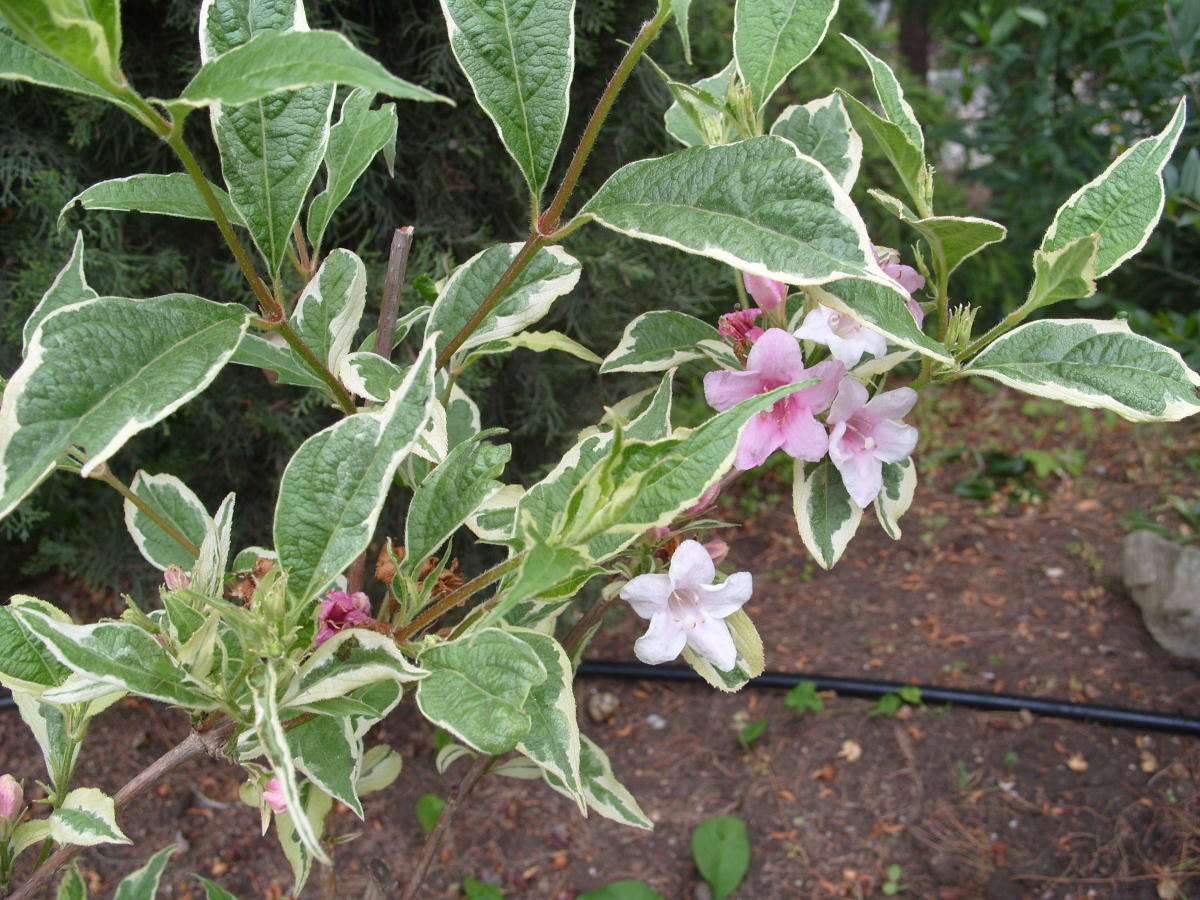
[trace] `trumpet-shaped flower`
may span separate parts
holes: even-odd
[[[751,309],[740,310],[720,316],[718,320],[718,333],[733,342],[740,341],[755,342],[764,332],[753,321],[764,312],[756,307]]]
[[[321,602],[318,617],[319,629],[314,640],[314,645],[319,646],[341,630],[370,622],[370,601],[366,594],[361,592],[349,593],[334,590],[327,593],[327,599]]]
[[[905,387],[879,394],[869,400],[866,388],[853,377],[845,377],[828,413],[827,421],[832,426],[829,437],[829,455],[853,501],[863,509],[870,504],[882,488],[882,463],[897,463],[909,456],[917,443],[918,430],[899,421],[915,404],[918,395],[913,389]]]
[[[705,546],[694,540],[686,540],[679,545],[672,558],[667,573],[641,575],[630,580],[620,592],[621,598],[629,602],[636,613],[650,623],[646,632],[634,645],[635,655],[643,662],[654,665],[670,661],[678,656],[686,645],[721,671],[731,671],[736,664],[737,652],[725,618],[737,611],[751,598],[753,577],[747,572],[734,573],[721,585],[712,584],[716,573],[713,560]]]
[[[743,272],[743,281],[747,291],[761,309],[765,311],[770,311],[781,305],[785,300],[788,292],[787,285],[776,280]]]
[[[801,326],[793,333],[796,337],[813,341],[828,347],[833,358],[848,368],[855,366],[864,353],[871,353],[876,359],[886,354],[887,340],[880,334],[862,325],[850,316],[819,304],[808,312]]]
[[[750,349],[744,371],[725,370],[708,373],[703,380],[706,402],[719,411],[723,411],[746,399],[788,384],[813,378],[821,379],[817,384],[798,390],[778,401],[768,410],[755,416],[746,426],[737,450],[734,464],[737,469],[746,470],[762,464],[773,451],[780,448],[793,457],[814,462],[824,457],[828,447],[828,436],[825,429],[813,416],[828,407],[836,392],[838,381],[846,370],[840,362],[829,360],[805,369],[798,341],[785,330],[771,328]]]

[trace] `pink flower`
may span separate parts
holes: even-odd
[[[273,812],[277,814],[287,813],[288,807],[279,779],[272,778],[266,784],[261,794],[261,799],[266,802]]]
[[[770,311],[784,303],[788,292],[787,285],[772,279],[743,272],[743,282],[748,292],[762,310]]]
[[[754,320],[764,311],[755,307],[750,309],[740,310],[720,316],[718,320],[718,331],[721,336],[735,342],[739,340],[753,342],[763,335],[763,330],[754,324]]]
[[[697,515],[701,513],[713,504],[719,496],[724,483],[723,481],[719,481],[706,489],[694,504],[683,511],[682,515],[687,516]]]
[[[339,631],[371,621],[369,597],[363,592],[348,593],[334,590],[328,592],[326,600],[322,601],[318,617],[319,630],[314,641],[314,646],[319,646]]]
[[[845,368],[840,362],[828,360],[808,369],[804,367],[799,343],[792,335],[781,329],[772,328],[765,332],[750,351],[744,371],[725,370],[708,373],[703,380],[706,401],[718,411],[723,411],[746,399],[782,386],[816,377],[821,380],[818,384],[797,390],[751,420],[742,434],[734,464],[736,469],[745,470],[762,464],[773,451],[780,448],[793,457],[814,462],[824,457],[828,447],[828,434],[813,415],[825,410],[832,400]]]
[[[919,327],[923,325],[924,311],[920,304],[911,296],[913,292],[921,289],[925,286],[926,280],[919,272],[910,266],[899,264],[897,251],[886,248],[875,248],[876,258],[884,273],[899,285],[907,296],[906,300],[907,306],[917,323]]]
[[[686,540],[680,544],[671,560],[668,573],[639,575],[628,582],[620,593],[638,615],[650,622],[647,632],[635,642],[634,653],[642,661],[652,666],[672,660],[687,646],[723,671],[734,669],[738,654],[725,619],[739,609],[752,595],[752,575],[746,572],[734,573],[721,585],[712,584],[716,573],[713,561],[705,547],[695,540]]]
[[[0,775],[0,825],[14,821],[20,813],[24,805],[23,791],[20,783],[10,774]]]
[[[857,364],[864,353],[869,352],[876,358],[884,356],[887,346],[886,339],[880,334],[862,325],[849,315],[841,313],[823,305],[819,305],[808,312],[800,328],[793,332],[796,337],[813,341],[828,347],[833,358],[849,368]]]
[[[869,400],[866,388],[853,377],[846,377],[842,381],[827,417],[828,423],[832,426],[829,437],[829,457],[841,475],[848,492],[856,504],[865,509],[882,489],[882,464],[900,462],[910,455],[917,442],[918,430],[899,421],[915,404],[918,395],[913,389],[905,387],[879,394]]]

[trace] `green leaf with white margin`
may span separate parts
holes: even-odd
[[[501,543],[513,537],[515,527],[517,507],[525,493],[525,488],[520,485],[505,485],[481,504],[464,523],[480,540],[489,543]]]
[[[278,274],[303,203],[325,155],[330,128],[334,88],[332,84],[321,84],[280,93],[235,106],[213,105],[210,114],[214,136],[220,152],[222,170],[232,204],[267,263],[267,274],[272,281]],[[257,39],[282,37],[275,28],[309,33],[301,0],[254,4],[248,0],[205,0],[201,7],[199,36],[202,63],[231,58],[230,54]]]
[[[726,368],[739,368],[740,364],[727,343],[721,337],[716,328],[697,318],[678,311],[658,310],[641,314],[627,325],[620,341],[601,364],[600,373],[665,371],[688,361],[707,358]]]
[[[22,356],[28,356],[30,342],[39,324],[52,313],[63,307],[83,301],[96,299],[99,295],[87,283],[83,266],[84,241],[82,230],[76,234],[71,256],[67,263],[57,275],[23,326],[22,339]]]
[[[262,684],[250,683],[254,714],[254,730],[282,792],[288,810],[294,811],[306,808],[297,782],[297,774],[286,732],[282,727],[277,701],[277,672],[270,663],[264,669]],[[332,864],[320,843],[320,833],[306,815],[289,816],[296,842],[314,858],[326,864]],[[279,828],[282,837],[284,827]]]
[[[1104,276],[1142,249],[1159,219],[1165,202],[1162,172],[1182,133],[1186,112],[1186,99],[1181,99],[1167,125],[1159,134],[1139,141],[1119,157],[1099,176],[1075,192],[1059,209],[1041,244],[1043,251],[1056,250],[1081,237],[1095,233],[1100,234],[1100,247],[1096,267],[1096,277]]]
[[[0,517],[9,514],[51,471],[72,446],[83,445],[89,459],[80,472],[86,478],[138,431],[157,423],[209,385],[233,353],[249,324],[249,310],[239,304],[218,304],[189,295],[178,294],[143,300],[106,297],[62,307],[34,331],[26,359],[6,386],[0,418]]]
[[[720,72],[691,84],[694,94],[679,88],[675,88],[676,98],[664,114],[664,125],[668,134],[686,147],[724,144],[732,140],[737,134],[736,126],[723,111],[730,83],[736,71],[736,64],[731,60]]]
[[[863,146],[861,139],[853,127],[843,101],[839,95],[833,94],[802,105],[793,105],[786,108],[771,126],[770,133],[791,141],[800,152],[814,159],[826,168],[847,192],[852,188],[856,180],[861,162]]]
[[[300,11],[292,21],[290,8],[286,19],[279,17],[274,9],[253,23],[254,36],[227,49],[218,49],[225,41],[211,41],[202,67],[178,98],[163,102],[172,106],[202,107],[219,105],[238,107],[269,98],[283,92],[294,92],[313,86],[344,84],[406,100],[452,102],[447,98],[392,75],[378,62],[357,48],[340,33],[325,30],[309,31]],[[203,21],[211,36],[215,21],[209,17]],[[266,24],[272,18],[277,24]]]
[[[337,371],[343,359],[348,353],[362,318],[366,297],[366,270],[360,258],[350,250],[336,249],[327,256],[316,273],[304,287],[290,320],[293,329],[300,338],[331,371]]]
[[[289,574],[288,593],[297,600],[308,600],[324,592],[369,543],[394,473],[427,421],[434,401],[433,345],[428,343],[404,380],[379,412],[351,415],[308,439],[292,458],[282,476],[274,523],[274,542],[283,570]]]
[[[504,582],[500,602],[485,613],[480,621],[485,624],[510,620],[510,611],[518,611],[517,621],[527,625],[541,618],[541,611],[530,614],[519,612],[518,607],[528,601],[538,601],[534,609],[546,610],[553,601],[573,597],[592,578],[604,574],[604,569],[593,564],[593,560],[576,547],[550,546],[535,537],[525,540],[526,551],[516,572]]]
[[[1100,245],[1100,235],[1095,233],[1074,240],[1053,251],[1036,250],[1033,257],[1034,280],[1027,298],[1022,308],[1031,311],[1064,300],[1091,297],[1096,291],[1096,267]]]
[[[325,158],[326,188],[310,202],[307,218],[307,232],[314,254],[318,259],[325,231],[334,212],[348,196],[354,185],[376,156],[382,151],[390,174],[394,165],[397,118],[394,104],[385,104],[376,109],[371,109],[374,93],[359,88],[350,92],[342,104],[339,121],[332,126]]]
[[[796,460],[793,491],[793,509],[802,541],[817,563],[824,569],[830,569],[841,556],[861,522],[862,510],[850,497],[836,468],[827,459],[815,464]]]
[[[168,474],[149,475],[143,470],[139,470],[130,484],[130,491],[198,547],[202,544],[208,532],[209,517],[201,501],[178,477]],[[152,565],[163,571],[170,565],[176,565],[185,570],[190,570],[197,560],[128,499],[124,501],[124,519],[128,530],[143,557]]]
[[[399,777],[403,767],[403,756],[384,743],[371,748],[362,756],[360,768],[355,785],[355,791],[360,797],[387,788]]]
[[[329,388],[295,352],[280,338],[275,342],[276,335],[272,334],[271,339],[257,334],[247,333],[229,362],[273,371],[276,375],[277,383],[303,386],[318,390],[332,398]]]
[[[589,808],[604,817],[619,823],[652,831],[654,824],[641,809],[632,795],[617,779],[607,755],[591,738],[584,733],[581,737],[581,772]],[[552,788],[568,797],[573,796],[553,774],[544,771],[544,778]]]
[[[426,676],[427,672],[409,661],[390,638],[366,629],[344,629],[321,644],[301,666],[289,684],[280,707],[288,709],[334,698],[345,697],[361,687],[385,680],[390,680],[402,684],[416,681]]]
[[[1023,325],[995,340],[972,360],[964,373],[987,376],[1024,392],[1083,407],[1108,409],[1131,421],[1177,421],[1200,411],[1200,401],[1197,397],[1200,376],[1188,368],[1178,352],[1132,332],[1125,321],[1073,320],[1041,320]]]
[[[739,0],[735,8],[733,43],[734,54],[742,79],[749,88],[757,110],[761,110],[790,73],[808,58],[824,38],[838,5],[837,0]]]
[[[306,834],[319,834],[323,831],[326,818],[332,808],[333,802],[331,797],[312,783],[307,782],[300,786],[299,793],[302,803],[303,815],[298,817],[289,811],[275,816],[275,824],[278,840],[292,870],[294,881],[290,896],[299,897],[310,875],[316,855],[301,836],[302,832]],[[290,806],[290,810],[298,807]]]
[[[40,844],[50,836],[49,820],[45,819],[27,819],[15,828],[10,839],[10,846],[11,858],[15,860],[23,852],[35,844]]]
[[[536,653],[547,673],[546,679],[532,688],[524,707],[531,720],[531,727],[516,746],[517,750],[557,777],[574,796],[582,814],[586,815],[586,801],[580,768],[581,742],[573,686],[574,668],[563,647],[554,637],[527,629],[512,629],[509,633],[521,639]]]
[[[105,843],[132,843],[117,825],[113,798],[94,788],[77,788],[68,793],[60,807],[52,812],[49,818],[50,836],[59,843],[89,846]]]
[[[70,670],[60,662],[13,611],[26,605],[39,610],[60,622],[71,623],[70,617],[44,601],[23,595],[13,595],[9,605],[0,606],[0,683],[12,690],[25,691],[36,695],[47,688],[61,684],[70,675]]]
[[[192,569],[190,590],[205,597],[221,596],[223,590],[227,564],[231,548],[232,519],[236,495],[230,493],[225,497],[213,518],[206,520],[206,533],[199,547],[200,552]]]
[[[287,740],[298,769],[319,788],[341,802],[362,820],[363,814],[361,803],[355,791],[362,748],[361,743],[354,735],[348,719],[343,717],[319,716],[287,730]]]
[[[156,214],[206,221],[215,221],[211,211],[202,198],[192,178],[187,173],[178,172],[167,174],[140,174],[98,182],[73,197],[60,209],[58,224],[61,229],[68,212],[77,204],[86,210],[102,210]],[[242,224],[226,192],[218,186],[208,183],[227,219],[236,224]]]
[[[120,67],[121,36],[119,0],[50,0],[34,3],[17,0],[0,0],[0,15],[15,34],[38,51],[60,60],[84,78],[107,90],[99,95],[110,98],[108,91],[126,89],[127,83]]]
[[[901,221],[913,228],[926,240],[935,259],[934,271],[943,271],[947,276],[955,270],[961,262],[986,246],[1004,240],[1008,230],[998,223],[977,217],[940,216],[918,217],[900,200],[879,190],[872,189],[867,192]]]
[[[440,0],[448,28],[451,49],[470,82],[477,101],[495,125],[504,144],[525,177],[537,207],[560,144],[567,119],[574,62],[574,0]]]
[[[917,324],[906,304],[906,295],[896,283],[883,284],[863,279],[843,279],[833,283],[809,288],[810,294],[817,302],[849,315],[857,321],[884,335],[890,343],[909,349],[947,365],[953,365],[953,358],[944,345],[924,333]]]
[[[516,520],[525,534],[549,535],[552,531],[555,521],[575,488],[585,476],[606,454],[612,439],[612,434],[592,432],[568,449],[556,466],[540,481],[531,486],[518,501],[516,512]]]
[[[0,30],[0,79],[22,81],[81,94],[123,105],[116,97],[59,60],[36,49],[3,30]]]
[[[402,383],[406,370],[372,351],[357,351],[345,355],[341,360],[336,374],[352,394],[374,402],[383,402]]]
[[[664,375],[658,386],[652,392],[647,403],[629,423],[625,430],[626,437],[632,440],[651,441],[663,439],[670,435],[672,428],[671,420],[673,399],[672,390],[676,368],[671,368]]]
[[[869,134],[892,165],[913,202],[922,213],[931,213],[933,192],[932,169],[926,164],[923,150],[912,142],[901,127],[880,116],[856,98],[839,88],[837,92],[843,99],[852,122],[860,134]]]
[[[148,632],[135,625],[122,622],[105,622],[89,625],[75,625],[58,621],[37,611],[31,606],[21,606],[14,610],[20,621],[43,642],[46,648],[64,665],[83,676],[146,697],[192,710],[206,710],[216,707],[216,701],[183,670]]]
[[[660,158],[632,162],[614,173],[580,211],[580,218],[592,218],[615,231],[722,261],[747,272],[791,284],[819,284],[845,277],[886,278],[876,263],[866,227],[845,190],[821,164],[801,154],[789,140],[769,135],[720,146],[688,148]]]
[[[681,40],[685,61],[688,65],[692,64],[691,48],[689,30],[689,17],[691,0],[670,0],[673,15]]]
[[[709,661],[685,646],[683,656],[688,663],[708,684],[724,692],[736,692],[752,679],[761,675],[765,667],[765,655],[761,638],[748,614],[740,608],[725,619],[738,654],[734,668],[728,671],[719,670]]]
[[[155,900],[157,895],[162,874],[170,857],[177,849],[176,845],[169,845],[158,852],[142,867],[127,876],[118,884],[112,900]]]
[[[869,67],[875,92],[886,119],[900,128],[909,142],[923,154],[925,145],[922,130],[910,105],[905,98],[902,88],[894,73],[888,65],[848,35],[842,35],[860,54]]]
[[[222,887],[214,882],[202,876],[196,875],[195,877],[200,881],[205,890],[205,896],[206,900],[238,900],[238,898]]]
[[[510,337],[486,343],[475,348],[464,361],[464,367],[482,356],[508,352],[515,349],[528,349],[534,352],[541,352],[555,350],[566,353],[584,361],[597,365],[601,364],[601,359],[589,349],[558,331],[525,331]]]
[[[917,473],[915,465],[910,457],[898,463],[884,463],[882,469],[882,488],[874,501],[874,509],[878,520],[885,533],[894,540],[900,540],[901,531],[898,521],[911,505],[917,482]]]
[[[542,318],[557,298],[573,291],[580,275],[580,263],[558,247],[552,246],[538,250],[530,262],[506,289],[500,301],[459,348],[458,354],[482,344],[514,335]],[[437,350],[441,351],[467,322],[494,285],[519,253],[523,244],[496,244],[477,254],[457,268],[447,281],[426,322],[426,343],[438,331]]]
[[[88,893],[86,885],[76,866],[72,865],[65,870],[57,889],[56,900],[88,900]]]
[[[64,791],[68,785],[58,783],[63,775],[69,776],[74,770],[74,764],[83,742],[72,739],[64,709],[56,704],[43,701],[31,693],[14,689],[12,696],[22,719],[33,734],[41,752],[51,785],[59,792]]]
[[[486,499],[504,486],[494,479],[502,472],[511,454],[511,445],[498,446],[485,442],[490,433],[481,433],[476,439],[463,442],[451,450],[444,459],[414,491],[405,523],[405,557],[398,568],[413,575],[429,555],[435,552]]]
[[[460,638],[430,647],[421,654],[419,663],[431,673],[419,683],[416,694],[417,704],[426,718],[449,731],[480,752],[498,754],[512,750],[531,729],[531,719],[524,707],[532,689],[546,680],[547,672],[535,651],[519,638],[497,629],[484,629]]]

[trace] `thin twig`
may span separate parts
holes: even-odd
[[[459,806],[485,774],[494,757],[489,755],[483,755],[477,759],[447,801],[440,814],[435,827],[426,840],[422,853],[399,900],[413,900],[424,882],[425,877],[454,814]]]
[[[215,755],[219,753],[227,740],[237,728],[237,724],[231,721],[206,732],[191,731],[185,739],[157,759],[122,787],[114,797],[115,810],[119,812],[131,802],[150,788],[162,777],[195,757],[206,754]],[[7,900],[31,900],[50,877],[84,848],[79,845],[65,845],[60,847],[40,866],[29,877]]]
[[[378,322],[374,352],[386,359],[390,357],[399,309],[400,298],[404,283],[408,258],[412,242],[413,226],[405,226],[395,230],[392,238]]]

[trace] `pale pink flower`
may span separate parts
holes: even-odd
[[[787,285],[776,280],[743,272],[743,281],[747,291],[762,310],[770,311],[784,303],[788,292]]]
[[[924,310],[918,302],[912,297],[912,293],[925,287],[926,280],[916,269],[910,266],[900,264],[896,258],[896,251],[886,248],[882,248],[884,252],[880,252],[880,248],[876,248],[875,252],[877,260],[885,274],[899,285],[906,295],[906,304],[919,327],[923,325],[924,315]]]
[[[163,577],[165,587],[170,591],[176,591],[189,588],[191,580],[190,575],[186,572],[178,565],[172,564],[165,569]]]
[[[780,448],[793,457],[814,462],[824,457],[828,446],[828,434],[813,416],[829,407],[845,369],[840,362],[829,360],[805,369],[798,340],[785,330],[771,328],[750,349],[745,371],[724,370],[708,373],[703,380],[706,401],[718,411],[725,411],[741,401],[781,386],[814,378],[821,379],[817,384],[798,390],[778,401],[768,410],[752,418],[743,432],[734,463],[735,469],[746,470],[762,464],[773,451]]]
[[[801,326],[793,333],[798,338],[810,340],[828,347],[832,357],[848,368],[855,366],[864,353],[870,353],[877,359],[886,353],[887,343],[883,335],[864,326],[849,315],[819,304],[807,313]]]
[[[281,784],[278,779],[272,778],[266,784],[261,794],[261,799],[266,802],[273,812],[277,814],[282,814],[288,812],[288,805],[283,792]]]
[[[21,784],[10,774],[0,775],[0,824],[14,821],[24,807],[24,798]]]
[[[871,503],[882,488],[882,467],[884,463],[898,463],[908,457],[916,446],[918,435],[917,429],[898,421],[913,408],[917,398],[916,390],[905,387],[879,394],[869,400],[866,388],[853,377],[845,377],[826,417],[831,429],[829,437],[829,455],[851,497],[858,506],[865,508]]]
[[[754,320],[764,312],[756,307],[751,309],[740,310],[720,316],[718,320],[718,333],[731,341],[744,341],[753,342],[763,335],[763,330],[755,325]]]
[[[723,481],[718,481],[705,490],[695,504],[685,509],[682,515],[687,516],[698,515],[712,505],[716,500],[720,494],[723,485]]]
[[[714,564],[719,564],[727,558],[730,549],[728,543],[721,539],[713,539],[704,543],[704,548],[708,553]]]
[[[319,646],[338,632],[346,628],[357,626],[371,621],[369,597],[363,592],[349,593],[334,590],[327,593],[327,599],[321,602],[318,617],[319,630],[314,640],[314,645]]]
[[[686,646],[722,671],[732,670],[736,664],[737,652],[732,636],[724,619],[738,610],[750,599],[752,592],[752,575],[746,571],[733,574],[721,585],[712,584],[716,574],[714,562],[705,547],[695,540],[685,540],[675,551],[667,573],[640,575],[629,581],[619,595],[630,603],[635,612],[650,623],[646,633],[635,642],[634,653],[642,661],[653,666],[675,659]]]

